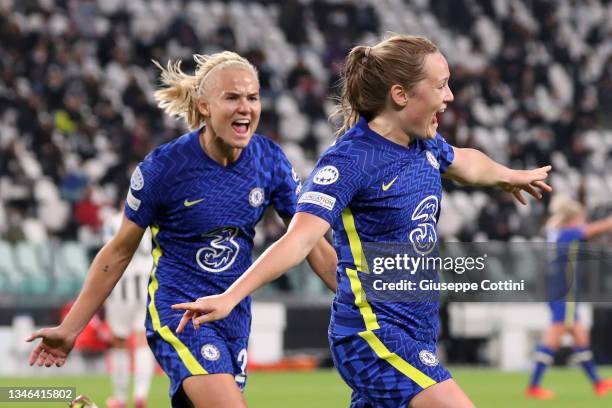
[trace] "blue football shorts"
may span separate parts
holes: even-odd
[[[156,359],[170,380],[170,397],[174,408],[192,406],[188,402],[181,386],[183,381],[190,376],[212,374],[227,373],[233,376],[240,389],[244,390],[246,383],[246,372],[248,336],[237,338],[228,338],[221,333],[207,325],[202,326],[196,331],[190,322],[182,333],[176,335],[167,325],[156,331],[147,331],[147,339],[150,347]]]
[[[451,375],[445,367],[440,364],[436,356],[436,345],[417,341],[405,331],[396,327],[381,327],[380,329],[347,335],[329,334],[330,346],[335,366],[343,379],[353,389],[350,408],[387,408],[406,407],[415,395],[432,385],[450,379]]]
[[[575,322],[579,320],[577,308],[578,304],[577,302],[555,301],[550,301],[549,304],[552,316],[552,322],[556,324],[560,323],[564,323],[567,327],[573,326]]]

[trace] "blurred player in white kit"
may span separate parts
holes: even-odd
[[[151,234],[148,228],[144,234],[140,244],[125,272],[105,303],[105,311],[106,319],[113,336],[110,353],[111,367],[111,378],[113,395],[106,400],[107,408],[123,408],[127,406],[130,374],[130,357],[128,347],[128,338],[130,334],[134,334],[134,407],[139,408],[145,408],[154,368],[154,358],[147,344],[144,322],[145,322],[148,278],[153,265],[153,258],[151,254]],[[122,203],[120,210],[107,218],[104,224],[104,239],[107,243],[115,234],[120,226],[123,212]]]

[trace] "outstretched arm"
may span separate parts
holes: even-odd
[[[43,339],[32,352],[30,358],[30,366],[38,360],[39,367],[44,364],[48,367],[54,364],[61,367],[70,352],[77,337],[108,296],[124,272],[141,240],[144,230],[136,224],[124,217],[117,233],[100,251],[95,258],[86,277],[83,287],[77,299],[64,320],[59,326],[52,328],[43,328],[33,333],[25,341],[32,341],[39,337]]]
[[[204,323],[224,319],[239,302],[264,284],[275,279],[288,270],[302,262],[324,235],[330,227],[329,223],[318,217],[307,213],[297,213],[293,218],[286,233],[279,240],[273,244],[253,263],[249,269],[222,294],[201,298],[194,302],[176,304],[172,306],[173,309],[186,311],[182,318],[176,331],[180,333],[192,318],[195,328]]]
[[[583,234],[584,239],[590,239],[602,234],[607,233],[612,233],[612,216],[607,217],[607,218],[591,222],[586,225],[584,229]]]
[[[491,159],[483,153],[475,149],[453,147],[454,159],[447,171],[446,176],[463,184],[477,186],[495,186],[513,194],[520,203],[527,205],[527,200],[520,194],[523,190],[538,199],[542,198],[541,191],[549,192],[553,190],[545,181],[552,166],[547,166],[536,169],[526,170],[514,170],[500,164]]]
[[[331,291],[335,293],[337,286],[336,276],[337,256],[334,249],[326,239],[322,237],[313,248],[306,258],[310,266],[315,273],[326,285]],[[291,220],[289,219],[283,219],[286,226],[289,227]]]

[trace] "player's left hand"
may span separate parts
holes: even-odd
[[[219,294],[200,298],[193,302],[175,304],[170,307],[175,310],[185,310],[177,328],[175,333],[181,333],[190,319],[195,329],[198,329],[201,324],[224,319],[231,311],[234,307],[224,294]]]
[[[522,194],[523,190],[534,197],[538,200],[542,198],[542,192],[552,192],[552,187],[545,182],[552,167],[549,165],[540,168],[528,170],[511,170],[509,174],[509,178],[508,182],[503,183],[499,186],[505,191],[512,193],[515,198],[523,205],[527,205],[527,200]]]

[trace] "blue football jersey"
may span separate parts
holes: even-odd
[[[305,184],[299,199],[297,211],[310,213],[327,221],[333,227],[335,247],[338,255],[338,288],[333,304],[330,331],[341,335],[379,328],[384,323],[402,327],[419,341],[435,341],[438,330],[438,302],[393,302],[368,300],[361,282],[369,271],[363,245],[373,243],[387,243],[413,245],[417,253],[423,254],[432,251],[437,241],[436,225],[439,216],[442,191],[441,176],[454,159],[452,147],[438,134],[434,140],[416,140],[408,147],[403,147],[384,138],[370,129],[362,117],[356,125],[341,137],[322,156]]]
[[[584,227],[573,227],[571,228],[562,228],[554,231],[548,234],[548,240],[555,243],[554,254],[553,258],[549,261],[548,280],[548,296],[550,301],[561,300],[565,300],[574,301],[579,287],[579,276],[581,264],[584,260],[582,242],[584,239]]]
[[[255,134],[236,162],[224,167],[210,158],[201,147],[198,136],[199,131],[193,131],[155,149],[139,165],[132,176],[125,208],[126,217],[143,228],[150,226],[153,236],[154,267],[149,280],[147,330],[175,329],[183,312],[170,310],[172,304],[191,301],[203,296],[223,293],[251,264],[255,225],[261,218],[267,206],[271,204],[282,218],[289,218],[293,216],[301,183],[279,146],[269,139]],[[211,324],[229,338],[247,336],[250,329],[250,297],[240,303],[227,318]]]

